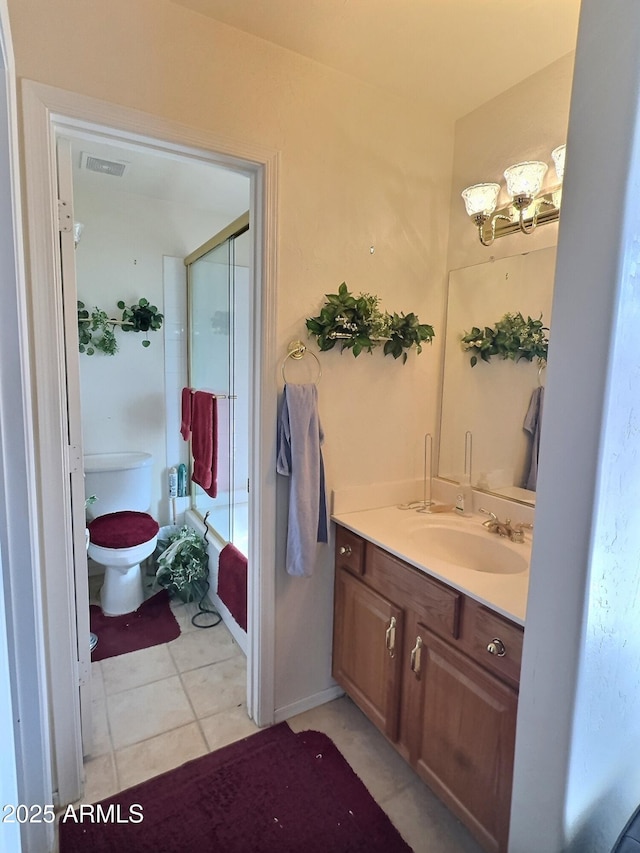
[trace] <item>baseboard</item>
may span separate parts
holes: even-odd
[[[275,710],[274,719],[275,723],[283,722],[292,717],[305,712],[340,697],[344,694],[344,690],[338,685],[331,687],[305,698]]]

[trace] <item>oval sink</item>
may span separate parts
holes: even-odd
[[[483,530],[477,532],[442,526],[425,526],[413,530],[410,535],[413,542],[421,548],[427,559],[430,557],[475,571],[500,574],[513,574],[525,572],[529,566],[528,551],[524,545],[515,545]],[[517,548],[523,548],[522,553],[518,552]]]

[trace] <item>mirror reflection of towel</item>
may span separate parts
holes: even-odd
[[[540,386],[535,388],[532,394],[528,410],[525,417],[523,425],[523,429],[530,434],[532,438],[531,451],[531,456],[528,474],[525,483],[525,488],[535,491],[537,484],[538,462],[542,416],[544,391],[544,387]]]
[[[296,576],[310,576],[315,566],[318,542],[324,543],[328,542],[328,521],[322,453],[323,434],[317,408],[317,388],[315,384],[285,384],[281,414],[278,426],[278,450],[276,471],[290,478],[286,565],[287,573]]]

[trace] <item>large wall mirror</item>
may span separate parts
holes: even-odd
[[[514,361],[493,356],[489,362],[479,361],[473,368],[470,363],[471,352],[464,349],[460,338],[474,327],[491,327],[507,313],[521,313],[534,319],[542,318],[544,325],[550,327],[556,251],[553,247],[452,271],[449,280],[438,474],[445,479],[459,481],[464,474],[466,433],[471,432],[471,479],[474,488],[529,504],[535,504],[535,470],[532,475],[531,456],[535,451],[535,436],[530,430],[535,408],[542,410],[543,393],[536,389],[544,386],[545,372],[538,361]]]

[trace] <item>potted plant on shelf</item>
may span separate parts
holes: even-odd
[[[164,317],[158,310],[157,306],[151,305],[146,298],[140,298],[137,304],[126,306],[124,301],[120,300],[117,304],[118,308],[122,310],[122,318],[121,327],[123,331],[127,332],[132,331],[139,332],[158,331],[162,326]],[[142,347],[147,347],[151,344],[147,336],[142,342]]]
[[[331,350],[339,341],[341,350],[351,349],[355,358],[364,350],[371,353],[375,347],[383,343],[384,355],[391,354],[395,358],[402,356],[403,364],[407,359],[407,352],[413,345],[420,354],[423,342],[430,342],[435,335],[432,325],[421,324],[416,314],[392,313],[381,310],[378,296],[365,293],[354,296],[343,281],[336,294],[326,294],[326,301],[318,316],[306,319],[308,332],[315,337],[321,351]]]
[[[97,351],[110,355],[114,355],[118,349],[117,341],[114,332],[114,323],[105,312],[95,306],[90,314],[83,302],[77,301],[79,351],[88,355],[92,355]]]
[[[115,334],[115,328],[119,326],[126,332],[132,331],[141,332],[158,331],[162,326],[164,317],[155,305],[151,305],[146,298],[140,298],[137,304],[128,306],[121,300],[116,304],[123,311],[121,320],[110,318],[106,312],[95,306],[90,314],[83,302],[77,301],[79,351],[88,355],[92,355],[97,351],[102,352],[107,355],[114,355],[118,350],[118,344]],[[146,335],[141,344],[146,348],[151,344]]]
[[[169,534],[164,549],[157,560],[158,566],[156,577],[158,584],[185,602],[202,601],[208,589],[209,560],[205,540],[192,528],[184,526]]]

